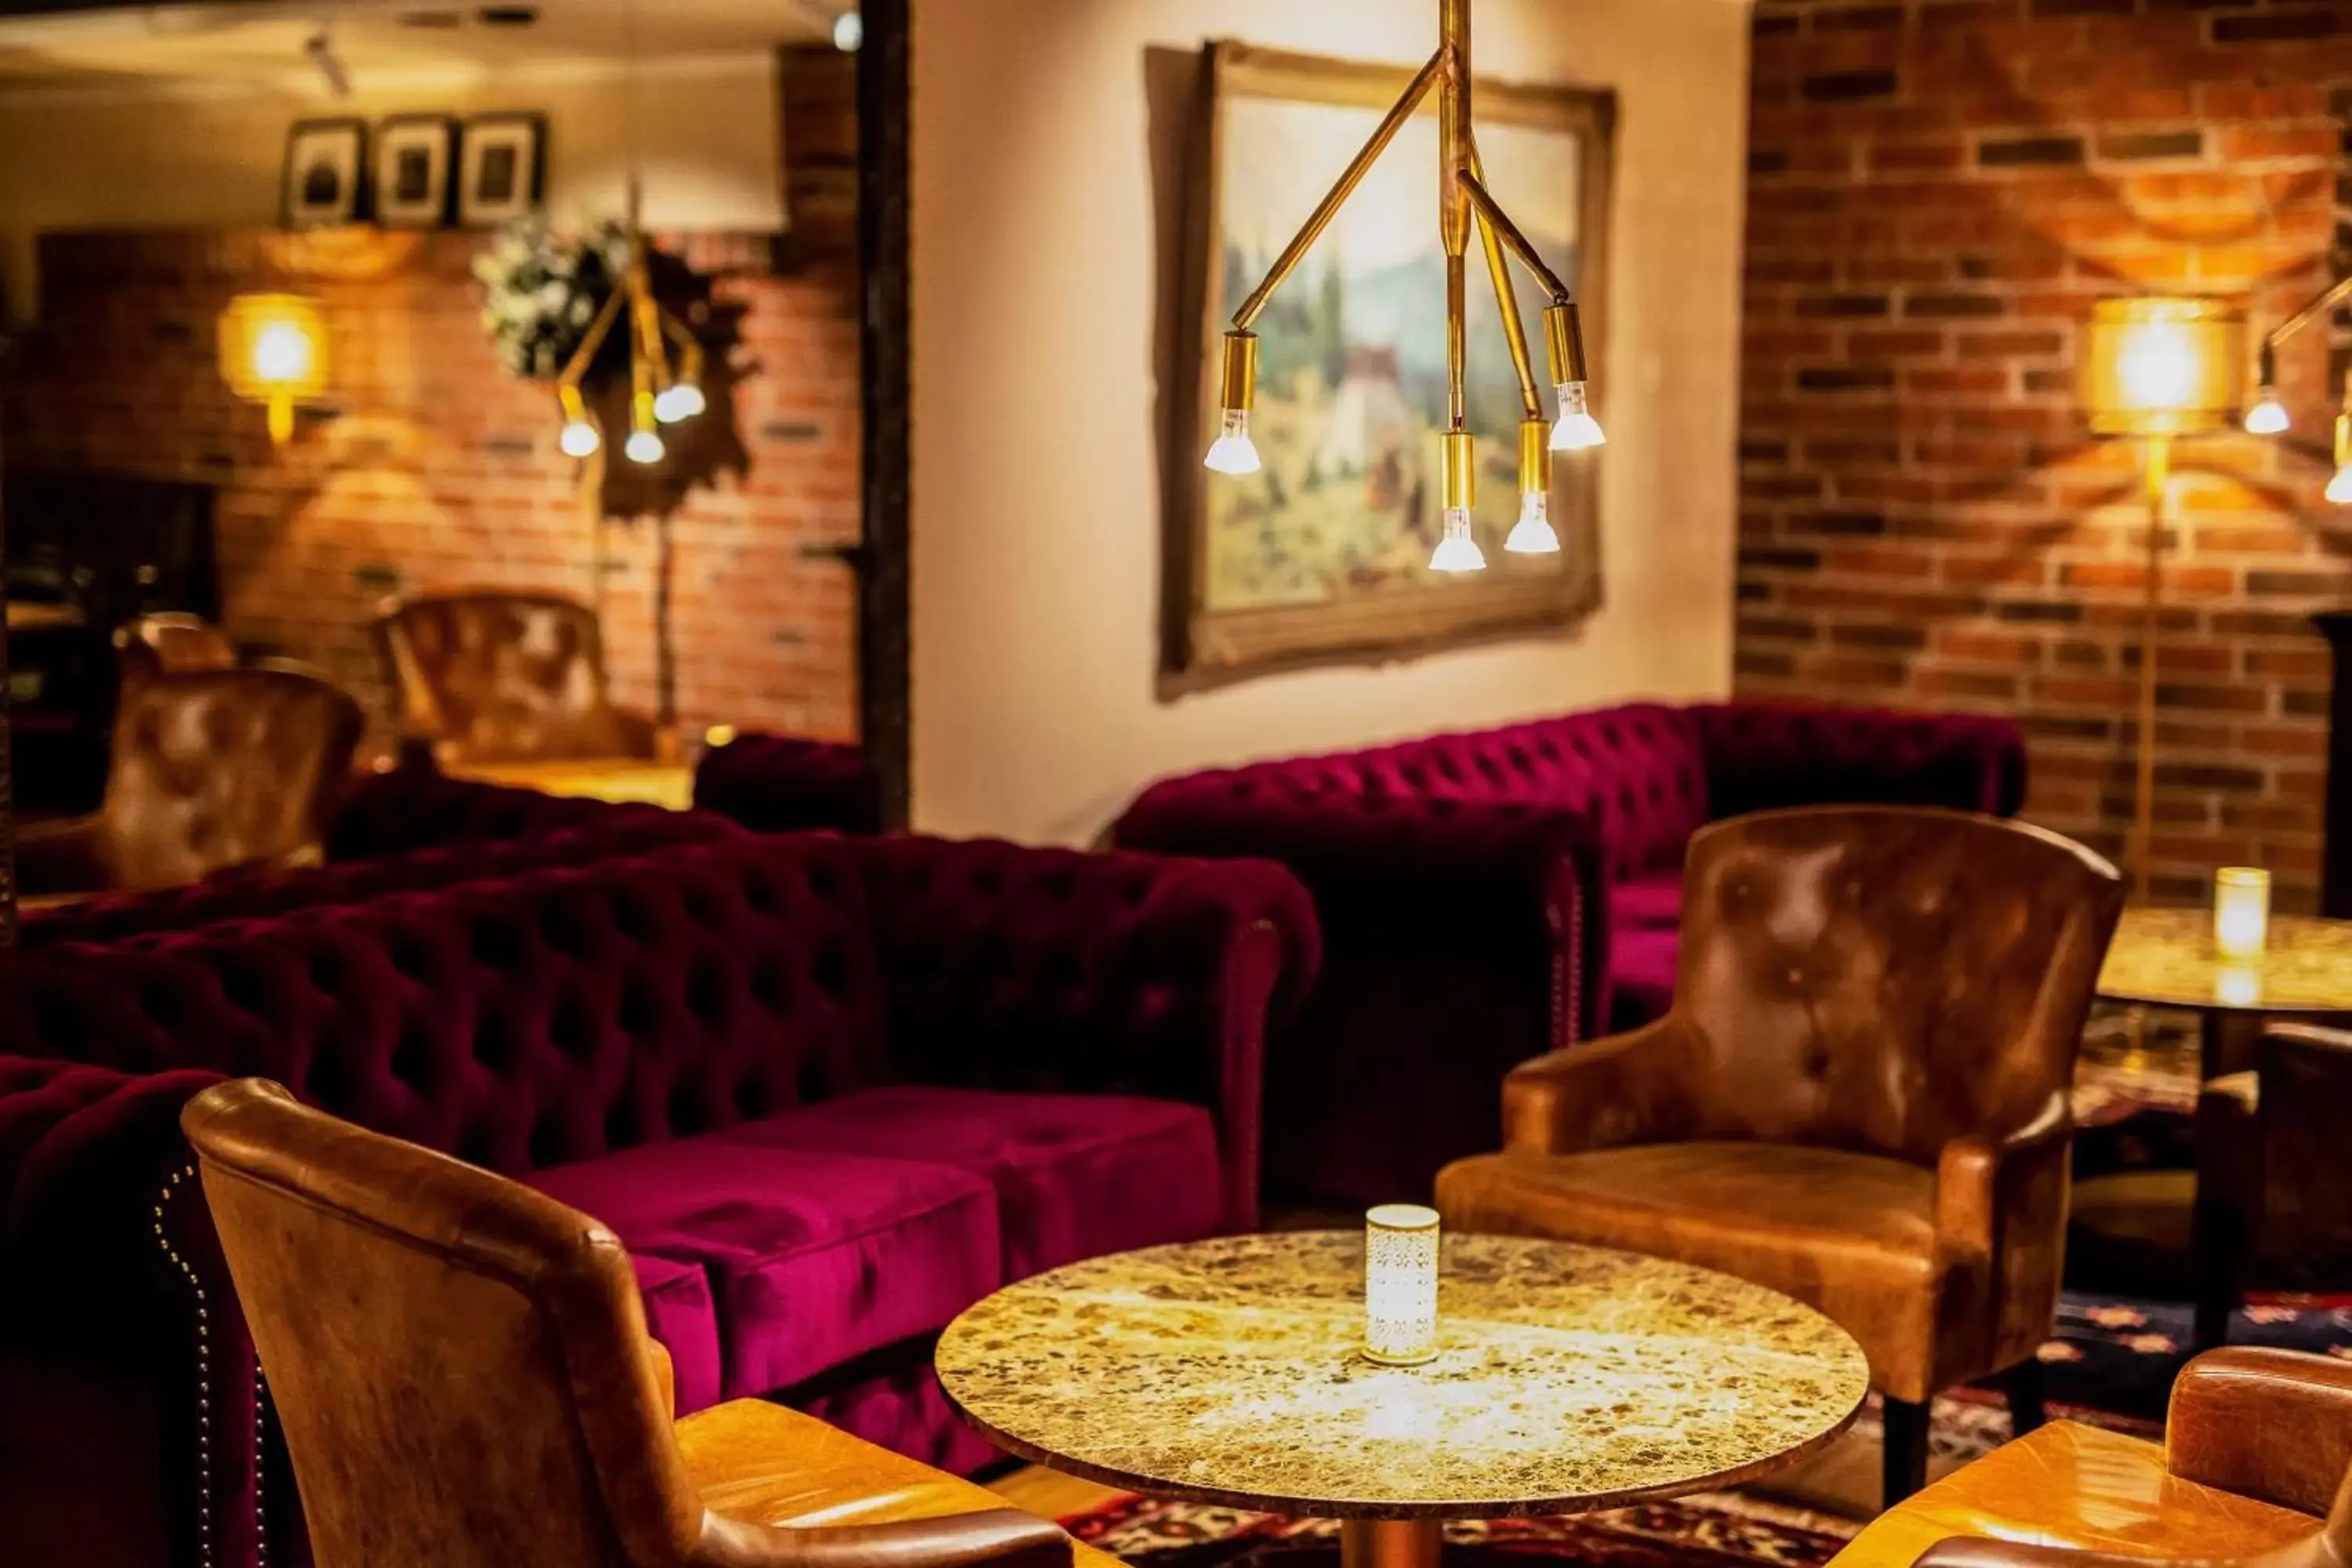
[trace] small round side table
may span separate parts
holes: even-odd
[[[2253,962],[2226,962],[2214,951],[2210,909],[2133,909],[2121,916],[2098,981],[2098,994],[2109,1000],[2196,1012],[2200,1016],[2200,1077],[2209,1079],[2249,1068],[2253,1056],[2247,1045],[2268,1016],[2352,1012],[2352,921],[2282,914],[2270,918],[2265,952]],[[2197,1290],[2192,1348],[2201,1350],[2224,1342],[2232,1292],[2220,1287],[2219,1238],[2207,1234],[2210,1215],[2184,1193],[2177,1197],[2168,1188],[2157,1201],[2137,1196],[2137,1205],[2174,1225],[2179,1204],[2188,1206],[2188,1273]],[[2121,1177],[2091,1178],[2077,1195],[2077,1209],[2097,1212],[2097,1183],[2121,1186]],[[2198,1151],[2200,1184],[2209,1179],[2202,1147]],[[2115,1233],[2087,1215],[2081,1221],[2103,1235]],[[2126,1203],[2114,1211],[2118,1217],[2134,1205]]]
[[[1768,1289],[1706,1270],[1633,1255],[1539,1240],[1451,1234],[1443,1239],[1438,1358],[1412,1369],[1377,1365],[1362,1358],[1362,1236],[1328,1232],[1219,1238],[1103,1258],[1057,1269],[998,1291],[951,1323],[935,1352],[942,1385],[968,1421],[1010,1452],[1083,1478],[1160,1496],[1340,1521],[1344,1568],[1431,1568],[1440,1558],[1442,1521],[1590,1511],[1734,1484],[1790,1466],[1834,1440],[1862,1407],[1869,1370],[1857,1343],[1824,1316]]]

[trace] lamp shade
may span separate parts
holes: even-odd
[[[321,306],[316,300],[292,294],[249,294],[235,297],[220,318],[219,367],[233,394],[268,405],[271,436],[281,442],[290,434],[293,404],[323,393],[328,380],[328,342]]]
[[[2218,301],[2179,298],[2132,298],[2100,301],[2084,335],[2080,363],[2081,394],[2093,429],[2101,435],[2143,437],[2198,435],[2216,431],[2235,423],[2243,381],[2244,326],[2242,312]]]

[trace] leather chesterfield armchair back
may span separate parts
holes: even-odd
[[[205,1091],[183,1114],[224,1253],[278,1405],[320,1568],[400,1563],[450,1568],[1071,1568],[1073,1543],[1047,1522],[987,1503],[987,1493],[761,1401],[738,1401],[671,1426],[668,1359],[647,1336],[630,1260],[614,1234],[593,1219],[517,1184],[299,1106],[277,1085],[248,1079]],[[706,1492],[724,1494],[725,1514],[707,1507]]]
[[[468,590],[416,596],[391,606],[375,625],[380,648],[395,697],[397,725],[408,740],[427,744],[441,761],[483,763],[655,755],[657,733],[650,720],[611,704],[599,620],[591,607],[562,595],[497,590]]]
[[[221,627],[199,616],[179,612],[161,612],[142,616],[116,628],[113,638],[121,683],[126,690],[159,676],[232,668],[237,664],[236,647]]]
[[[328,817],[348,778],[363,717],[351,697],[322,680],[290,669],[255,668],[157,676],[125,692],[114,730],[112,756],[103,805],[95,816],[29,827],[19,840],[20,884],[26,894],[168,888],[191,883],[228,867],[307,864],[320,859]]]

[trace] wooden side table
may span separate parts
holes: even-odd
[[[1792,1464],[1834,1440],[1863,1406],[1869,1372],[1859,1345],[1826,1317],[1764,1288],[1678,1263],[1556,1242],[1473,1235],[1443,1239],[1438,1357],[1416,1368],[1380,1366],[1363,1358],[1362,1236],[1328,1232],[1220,1238],[1093,1259],[1021,1281],[968,1310],[943,1334],[935,1359],[947,1394],[979,1430],[1013,1453],[1086,1479],[1168,1497],[1341,1521],[1344,1568],[1432,1568],[1440,1555],[1442,1521],[1590,1511],[1740,1483]]]

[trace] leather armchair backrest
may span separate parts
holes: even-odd
[[[248,863],[294,863],[319,858],[332,803],[346,784],[363,719],[351,697],[320,679],[281,668],[245,668],[158,676],[126,692],[118,715],[100,825],[111,886],[148,889],[189,883],[224,868]]]
[[[666,1390],[647,1342],[632,1268],[616,1237],[598,1222],[511,1182],[299,1106],[278,1085],[248,1079],[210,1089],[190,1102],[182,1122],[200,1163],[205,1197],[285,1434],[317,1562],[325,1568],[397,1563],[458,1568],[666,1568],[687,1558],[704,1527],[704,1513],[668,1430]]]
[[[483,590],[422,595],[400,604],[379,620],[376,630],[404,731],[446,743],[473,761],[519,761],[613,754],[620,749],[610,703],[600,626],[595,613],[586,605],[560,595]]]
[[[1864,1150],[1933,1165],[1947,1141],[1971,1134],[2000,1135],[2026,1124],[2070,1079],[2079,1035],[2123,895],[2116,868],[2085,848],[2051,832],[1990,817],[1909,807],[1819,807],[1755,814],[1713,825],[1694,837],[1686,873],[1676,1012],[1699,1037],[1706,1064],[1688,1087],[1694,1137],[1748,1137]]]
[[[126,689],[157,676],[232,668],[237,664],[236,647],[221,627],[196,616],[174,611],[146,615],[118,626],[113,635],[121,681]]]

